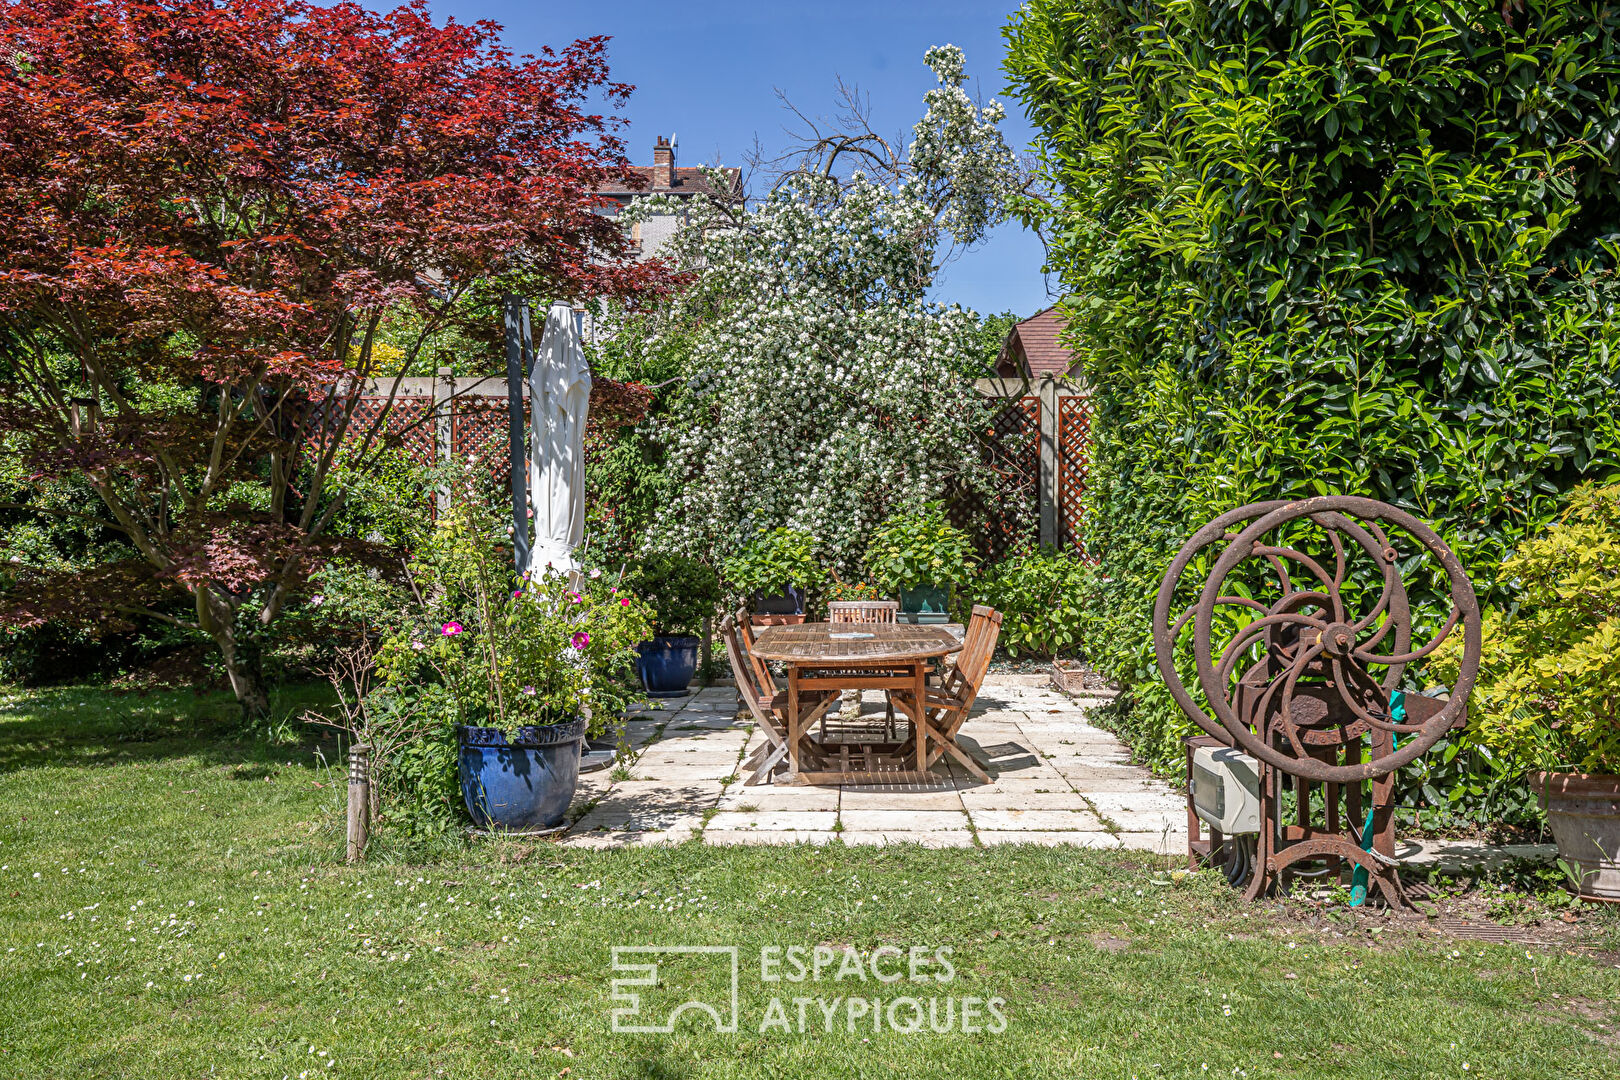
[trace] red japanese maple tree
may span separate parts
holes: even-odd
[[[238,700],[250,714],[268,707],[254,643],[338,541],[328,529],[344,498],[329,485],[340,442],[364,456],[383,444],[387,417],[355,421],[356,391],[376,376],[373,347],[384,318],[406,313],[418,333],[404,348],[406,365],[476,297],[631,295],[662,286],[661,268],[629,259],[624,234],[591,193],[610,180],[635,182],[612,118],[590,110],[597,101],[618,107],[631,88],[610,81],[602,37],[519,58],[501,47],[497,24],[436,24],[422,1],[380,15],[348,2],[329,7],[289,0],[7,0],[0,4],[0,429],[38,476],[82,475],[102,501],[85,516],[126,536],[140,558],[82,573],[37,577],[7,601],[14,626],[49,618],[154,615],[201,629],[216,643]],[[188,596],[184,617],[172,614],[174,596]]]

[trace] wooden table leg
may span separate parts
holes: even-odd
[[[927,703],[926,699],[927,679],[927,662],[919,660],[912,665],[914,702],[916,706],[916,715],[913,721],[917,744],[917,770],[920,774],[928,771],[928,759],[926,725]]]
[[[799,703],[799,669],[797,665],[789,664],[788,669],[787,733],[789,763],[789,776],[795,776],[799,773],[801,765],[799,747],[800,732],[799,727],[800,708]]]

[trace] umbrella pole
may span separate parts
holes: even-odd
[[[512,503],[514,561],[518,573],[527,570],[530,557],[529,526],[527,504],[527,479],[528,467],[524,436],[526,427],[523,403],[523,389],[526,378],[526,361],[531,350],[527,305],[517,296],[507,293],[504,304],[504,317],[509,415],[510,472]]]

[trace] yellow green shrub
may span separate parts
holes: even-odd
[[[1481,672],[1470,702],[1474,732],[1481,742],[1527,768],[1575,767],[1586,772],[1620,774],[1620,485],[1602,487],[1590,484],[1576,488],[1563,515],[1541,536],[1525,543],[1502,566],[1502,578],[1519,588],[1518,603],[1503,612],[1486,613]],[[1460,639],[1449,640],[1434,665],[1441,678],[1454,679],[1461,656]]]

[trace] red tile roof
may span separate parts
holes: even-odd
[[[633,170],[647,180],[646,187],[633,188],[621,182],[610,182],[597,189],[599,194],[632,196],[658,193],[680,195],[714,194],[735,198],[741,195],[740,169],[728,167],[721,170],[730,182],[731,191],[715,192],[705,169],[698,167],[669,167],[671,178],[668,186],[659,186],[654,182],[658,172],[663,170],[663,165],[648,166],[633,166]]]
[[[1016,324],[1006,340],[998,365],[998,371],[1005,376],[1025,375],[1033,377],[1048,373],[1060,377],[1067,374],[1073,362],[1073,353],[1059,342],[1059,337],[1065,322],[1054,306]]]

